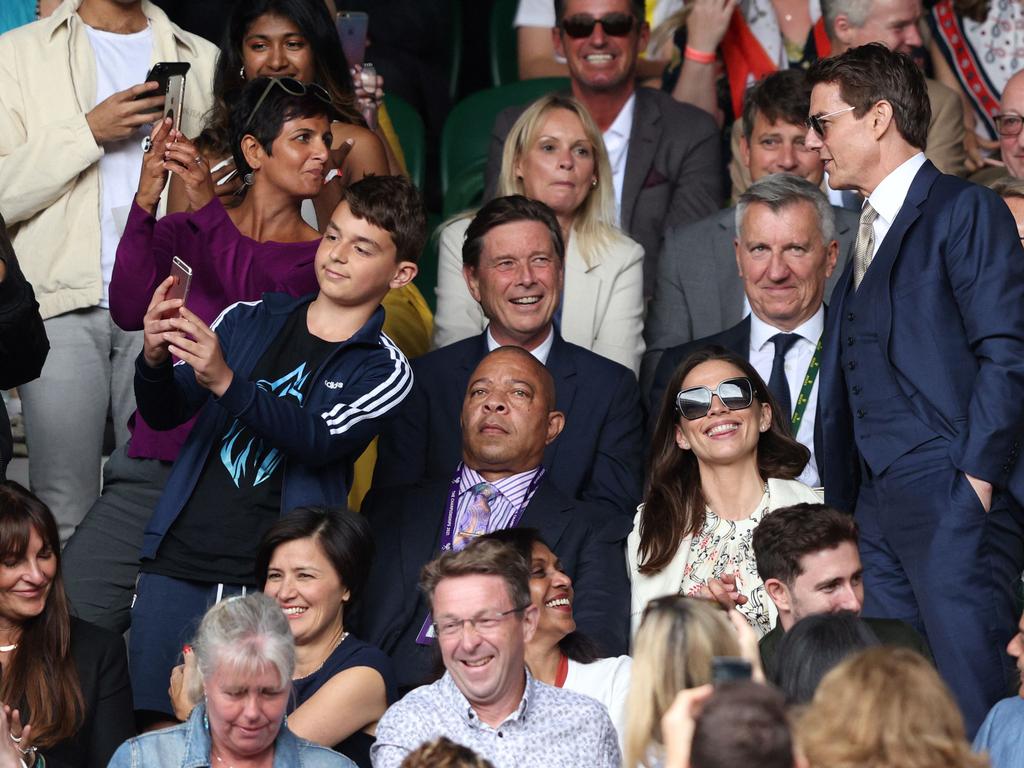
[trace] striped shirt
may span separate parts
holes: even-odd
[[[540,466],[532,470],[512,475],[490,483],[497,490],[488,502],[491,512],[485,531],[490,532],[511,527],[518,512],[524,508],[532,498],[536,488],[527,496],[535,477],[543,470]],[[455,532],[467,530],[469,522],[469,508],[474,495],[472,489],[479,484],[488,482],[478,472],[463,465],[459,482],[459,496],[455,528]]]

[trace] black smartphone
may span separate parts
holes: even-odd
[[[750,680],[752,676],[752,666],[750,662],[742,658],[736,657],[712,657],[712,681],[716,685],[726,682],[740,680]]]
[[[159,62],[152,67],[147,74],[144,82],[156,81],[160,86],[154,91],[150,91],[136,97],[135,100],[161,95],[165,95],[165,103],[162,109],[158,107],[151,111],[155,113],[162,111],[165,116],[170,115],[175,123],[175,128],[179,128],[181,117],[181,107],[184,97],[184,89],[185,77],[191,65],[186,62]]]

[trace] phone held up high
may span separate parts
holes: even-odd
[[[356,12],[340,11],[336,21],[336,27],[345,56],[350,67],[362,64],[364,60],[368,28],[368,15],[364,12]]]
[[[147,74],[145,82],[157,81],[160,85],[155,91],[151,91],[136,97],[136,99],[147,98],[157,95],[164,95],[163,117],[171,117],[174,130],[180,130],[184,100],[186,76],[191,64],[186,62],[161,62],[154,65]]]

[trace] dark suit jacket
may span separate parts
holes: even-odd
[[[718,212],[696,223],[672,228],[666,235],[663,252],[658,264],[658,276],[645,327],[646,351],[642,362],[640,378],[641,390],[645,395],[650,392],[651,382],[662,354],[667,349],[716,334],[738,323],[744,315],[744,287],[737,268],[734,244],[736,235],[734,206]],[[836,268],[826,282],[824,298],[828,302],[832,291],[852,253],[858,230],[859,213],[834,207],[839,248]]]
[[[1012,216],[1003,201],[992,191],[940,173],[927,161],[915,177],[906,199],[870,267],[884,273],[889,295],[873,308],[872,323],[880,347],[918,417],[937,434],[950,440],[950,458],[958,469],[1009,490],[1018,503],[1024,503],[1024,465],[1017,460],[1024,421],[1024,254]],[[845,298],[852,287],[852,268],[849,264],[834,292],[824,334],[819,404],[824,430],[826,503],[853,512],[859,485],[858,458],[840,355]]]
[[[421,684],[431,669],[431,649],[414,642],[427,616],[427,605],[418,588],[420,569],[439,553],[445,507],[452,471],[448,478],[412,486],[372,490],[361,507],[373,529],[376,552],[368,583],[354,612],[345,622],[361,637],[392,656],[401,689]],[[550,482],[551,472],[542,481],[519,522],[520,527],[534,527],[559,558],[574,584],[574,615],[579,629],[600,644],[607,655],[626,654],[628,643],[629,587],[624,554],[625,540],[631,525],[617,517],[610,519],[604,510],[571,500]]]
[[[912,627],[903,621],[891,619],[862,618],[882,644],[907,648],[917,652],[930,661],[934,661],[926,640]],[[776,626],[759,641],[759,649],[766,678],[772,682],[776,682],[778,648],[785,634],[780,623]]]
[[[723,199],[724,175],[721,163],[719,130],[709,114],[691,105],[678,102],[662,91],[642,87],[636,89],[636,100],[624,176],[620,219],[622,229],[645,249],[645,297],[653,294],[657,263],[666,229],[675,225],[696,221],[717,211]],[[484,199],[491,199],[496,192],[504,142],[512,126],[526,106],[510,107],[500,113],[494,126],[486,173],[487,183]]]
[[[749,357],[750,345],[750,316],[748,315],[735,325],[720,333],[667,349],[661,357],[653,379],[648,406],[647,432],[648,440],[652,435],[661,408],[665,390],[677,366],[692,353],[707,346],[718,345],[744,358]],[[820,418],[816,418],[814,428],[814,454],[819,478],[823,477],[822,444],[822,431]],[[819,385],[818,412],[820,414],[820,383]]]
[[[608,505],[630,521],[641,498],[643,438],[642,413],[636,380],[630,370],[556,336],[546,366],[555,380],[557,409],[565,414],[565,427],[557,439],[546,449],[543,462],[553,483],[567,496]],[[449,479],[462,454],[460,418],[465,391],[474,368],[487,353],[486,333],[452,344],[411,361],[416,380],[413,389],[381,433],[374,482],[375,487],[413,484],[422,479]]]

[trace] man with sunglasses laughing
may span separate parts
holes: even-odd
[[[656,267],[665,231],[674,225],[696,221],[715,212],[721,201],[723,186],[717,125],[709,114],[693,106],[676,102],[665,92],[636,86],[638,55],[646,46],[651,33],[645,20],[643,0],[555,0],[557,26],[552,31],[555,51],[566,59],[570,75],[572,95],[584,105],[601,130],[608,151],[621,229],[645,248],[645,297],[653,295]],[[494,196],[506,136],[526,105],[505,109],[495,121],[487,168],[487,199]]]
[[[1006,693],[1013,667],[1004,649],[1017,620],[1016,594],[1024,559],[1024,464],[1018,460],[1024,417],[1024,255],[1010,211],[994,192],[941,173],[924,156],[930,109],[923,74],[908,57],[872,43],[815,64],[808,73],[813,86],[806,144],[821,153],[832,188],[856,190],[865,199],[854,256],[834,290],[823,340],[820,401],[823,438],[826,503],[857,516],[865,589],[864,616],[906,620],[926,635],[941,673],[957,698],[972,735],[990,707]]]

